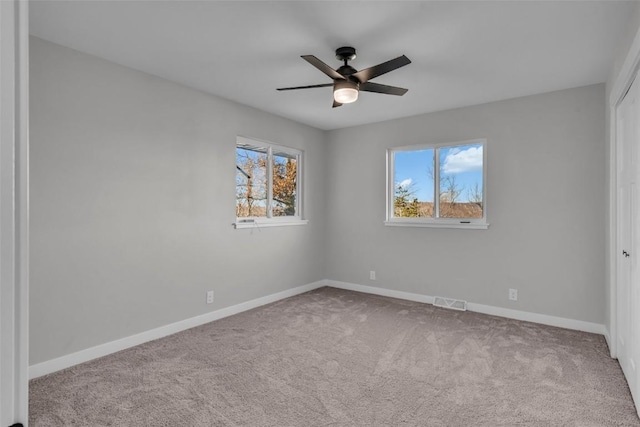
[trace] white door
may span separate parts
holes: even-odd
[[[617,110],[617,129],[618,140],[617,149],[617,300],[617,352],[619,362],[625,375],[637,406],[640,401],[638,393],[639,380],[638,376],[640,357],[640,329],[638,312],[640,305],[638,287],[638,258],[640,246],[638,229],[640,226],[638,185],[640,174],[637,157],[640,152],[640,83],[636,79]]]

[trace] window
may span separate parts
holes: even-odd
[[[242,137],[238,137],[236,148],[236,228],[279,225],[294,225],[307,223],[301,219],[301,186],[300,182],[302,151]]]
[[[489,228],[486,219],[486,140],[474,140],[459,143],[411,146],[389,149],[387,153],[388,164],[387,189],[387,225],[464,228]]]

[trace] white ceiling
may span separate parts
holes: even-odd
[[[213,94],[326,130],[603,82],[611,68],[615,49],[624,31],[633,2],[602,1],[426,2],[378,1],[374,2],[292,1],[226,2],[214,1],[31,1],[30,29],[33,35]],[[373,82],[409,88],[408,94],[401,97],[362,92],[356,103],[333,109],[331,87],[278,93],[275,88],[332,82],[329,78],[299,57],[310,53],[336,69],[342,64],[334,58],[334,50],[341,46],[354,46],[359,54],[350,65],[359,70],[404,54],[412,60],[412,64],[377,78]]]

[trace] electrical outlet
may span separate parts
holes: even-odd
[[[517,289],[509,289],[508,295],[508,299],[512,301],[517,301],[518,297],[518,293]]]
[[[213,303],[214,299],[214,291],[208,291],[206,294],[206,300],[207,304],[209,304]]]
[[[376,272],[372,270],[371,272],[370,270],[370,280],[376,280]]]

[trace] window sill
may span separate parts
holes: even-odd
[[[257,220],[241,220],[232,224],[237,229],[257,228],[258,229],[268,227],[296,226],[300,225],[304,225],[308,224],[308,220],[290,220],[263,221]]]
[[[406,221],[384,221],[385,226],[410,227],[442,228],[461,229],[488,229],[490,225],[489,223],[482,223],[478,222],[474,223],[446,222],[428,222]]]

